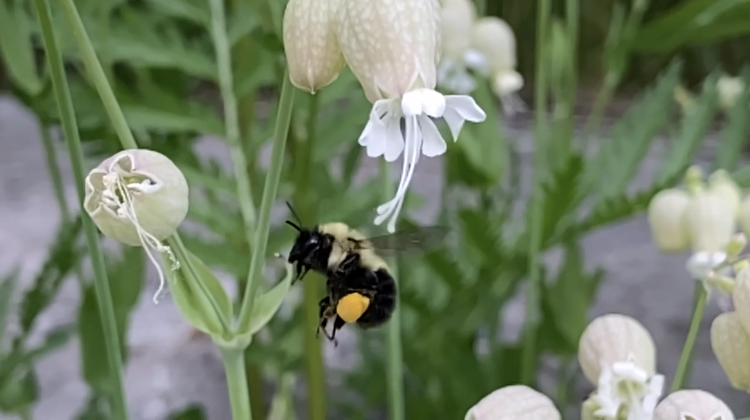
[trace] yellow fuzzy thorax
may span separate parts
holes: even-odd
[[[348,323],[353,323],[357,321],[361,315],[365,312],[369,305],[370,299],[367,297],[355,292],[356,293],[351,293],[341,298],[338,303],[336,310],[339,317]]]

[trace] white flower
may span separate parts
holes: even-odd
[[[465,420],[558,420],[562,417],[554,404],[547,396],[527,386],[521,385],[511,385],[496,390],[483,398],[469,410],[465,416]]]
[[[640,420],[650,418],[662,389],[664,377],[655,373],[656,350],[651,335],[640,323],[633,318],[617,314],[609,314],[597,318],[589,324],[582,335],[579,344],[578,359],[585,377],[598,387],[586,404],[587,410],[592,411],[594,416],[609,419],[617,419],[617,413],[623,410],[628,413],[628,420]]]
[[[120,152],[105,160],[88,174],[85,180],[85,189],[84,208],[102,233],[123,243],[134,246],[142,246],[159,273],[160,285],[154,299],[163,290],[164,278],[160,266],[150,251],[164,252],[177,264],[168,247],[160,242],[172,235],[187,215],[189,192],[187,182],[182,173],[169,158],[157,152],[144,149],[128,149]]]
[[[664,381],[663,375],[650,376],[646,371],[636,365],[631,357],[628,361],[616,362],[609,366],[605,366],[600,376],[597,390],[590,398],[600,407],[593,413],[597,417],[616,420],[621,409],[625,408],[628,420],[646,420],[652,418],[658,399],[661,395]]]
[[[692,389],[690,390],[680,390],[672,393],[659,403],[655,412],[655,420],[735,420],[733,413],[725,403],[713,395],[703,390]]]
[[[738,77],[731,77],[726,75],[722,75],[717,82],[717,89],[719,97],[719,103],[726,111],[732,108],[745,90],[745,85],[743,80]]]
[[[287,59],[288,70],[291,83],[297,87],[308,92],[313,93],[333,82],[345,66],[345,62],[336,38],[336,29],[335,22],[340,0],[290,0],[287,4],[283,19],[283,34],[284,48]]]
[[[476,122],[483,121],[486,116],[471,97],[459,95],[443,95],[436,91],[436,63],[439,58],[440,32],[440,10],[437,0],[403,0],[379,1],[342,0],[339,17],[338,36],[340,46],[347,63],[361,84],[366,96],[373,104],[369,120],[359,139],[359,144],[365,146],[369,157],[383,156],[390,163],[403,153],[404,157],[401,179],[395,198],[378,207],[375,225],[389,220],[387,227],[390,232],[395,231],[395,224],[420,154],[431,157],[444,153],[447,147],[432,118],[445,118],[455,141],[465,120]]]
[[[526,106],[517,93],[524,85],[523,77],[516,70],[517,63],[516,54],[516,40],[512,29],[504,20],[491,16],[478,19],[474,26],[473,45],[487,60],[487,69],[493,91],[501,100],[505,112],[511,114],[525,110]]]
[[[476,88],[476,83],[473,76],[468,72],[469,68],[475,67],[486,68],[486,58],[478,51],[472,47],[472,32],[476,17],[475,5],[472,0],[447,0],[443,3],[441,23],[441,35],[442,43],[441,59],[437,68],[437,77],[439,86],[443,87],[453,92],[467,94]]]

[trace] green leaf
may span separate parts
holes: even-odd
[[[188,251],[187,255],[180,257],[180,267],[176,270],[169,270],[167,275],[171,294],[180,312],[193,327],[209,335],[216,337],[222,337],[230,331],[225,330],[233,316],[232,304],[226,292],[219,281],[203,261]],[[171,266],[171,262],[165,258],[165,265]]]
[[[272,318],[279,308],[291,285],[291,282],[294,277],[294,271],[292,265],[287,265],[287,270],[285,278],[270,290],[258,296],[253,304],[249,320],[240,320],[240,326],[247,324],[247,328],[243,328],[242,334],[253,335],[262,329]]]
[[[708,44],[717,42],[727,37],[750,33],[750,26],[746,25],[750,17],[750,0],[692,0],[684,2],[680,2],[663,16],[643,25],[636,35],[632,46],[635,51],[644,52],[659,52],[670,51],[685,45]]]
[[[5,330],[8,324],[7,320],[11,310],[12,299],[18,279],[18,269],[15,269],[12,273],[4,277],[0,282],[0,352],[2,352],[5,335]]]
[[[613,128],[612,140],[604,144],[596,156],[588,160],[585,170],[582,192],[597,189],[604,199],[618,196],[623,194],[634,176],[640,170],[643,159],[647,153],[655,136],[666,121],[665,114],[673,105],[673,92],[679,81],[681,66],[678,62],[673,62],[656,83],[655,87],[646,92],[637,100],[633,104]]]
[[[541,187],[542,191],[540,204],[544,210],[542,212],[542,243],[546,244],[557,232],[560,228],[567,225],[568,219],[575,217],[575,212],[580,196],[579,191],[581,184],[580,180],[584,169],[584,158],[579,154],[571,153],[567,161],[562,163],[561,167],[553,172],[551,180],[542,182]]]
[[[23,92],[32,97],[40,93],[43,87],[43,83],[37,72],[37,66],[34,56],[35,52],[31,41],[31,19],[23,9],[21,2],[13,1],[0,1],[0,54],[11,79]]]
[[[664,161],[655,178],[656,182],[661,183],[693,161],[694,156],[712,121],[716,110],[718,99],[718,93],[716,88],[719,72],[715,72],[704,81],[702,93],[689,109],[683,119],[678,135],[672,140],[670,148],[665,151]]]
[[[572,242],[565,246],[564,264],[561,268],[556,279],[553,283],[543,283],[544,291],[542,298],[546,320],[542,324],[542,337],[547,341],[546,345],[560,355],[567,356],[574,356],[577,352],[579,339],[588,324],[588,310],[596,295],[596,291],[603,277],[603,271],[599,270],[591,274],[585,274],[584,269],[584,263],[579,244]],[[548,329],[555,329],[553,333]]]
[[[745,90],[739,97],[733,108],[728,112],[728,122],[725,126],[722,132],[722,139],[713,166],[713,170],[720,169],[724,169],[731,171],[735,169],[738,163],[750,131],[750,101],[750,68],[746,68],[743,72],[742,79],[745,85]]]
[[[54,242],[51,246],[48,256],[40,272],[36,277],[34,284],[25,294],[20,305],[20,322],[22,330],[24,336],[30,332],[36,318],[51,302],[56,295],[63,282],[79,262],[82,256],[82,251],[76,243],[82,226],[80,216],[73,221],[62,225],[59,229]]]
[[[80,343],[82,375],[94,393],[108,394],[111,382],[109,365],[108,361],[101,314],[98,305],[94,285],[90,284],[83,292],[83,297],[78,314],[78,331]],[[109,266],[108,277],[121,349],[123,361],[127,360],[126,332],[130,313],[136,304],[143,286],[144,268],[144,257],[142,248],[133,248],[127,247],[121,260]]]
[[[26,365],[17,369],[12,377],[8,380],[0,384],[0,411],[8,413],[14,413],[19,414],[28,412],[33,404],[39,397],[39,386],[36,374],[31,366]]]

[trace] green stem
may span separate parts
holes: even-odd
[[[702,282],[697,280],[695,290],[694,309],[688,333],[679,361],[677,370],[672,384],[671,391],[673,392],[682,388],[688,377],[688,373],[691,361],[693,348],[696,340],[700,324],[702,320],[707,299],[707,294]]]
[[[276,199],[290,123],[296,90],[292,85],[286,73],[282,85],[275,127],[271,160],[265,181],[258,222],[255,232],[254,244],[247,281],[239,316],[239,331],[245,330],[248,326],[258,278],[261,273],[267,247],[267,242],[270,229],[270,219],[272,207]]]
[[[82,220],[94,272],[94,285],[98,308],[102,317],[104,337],[111,375],[111,401],[113,418],[127,420],[128,416],[123,379],[122,358],[117,326],[103,253],[99,245],[97,229],[86,212],[82,210]],[[83,202],[85,194],[84,185],[85,174],[84,167],[84,157],[81,146],[72,100],[64,71],[62,58],[57,47],[50,15],[50,10],[46,0],[34,0],[39,18],[43,41],[51,75],[53,88],[69,150],[79,202]]]
[[[321,286],[325,282],[322,277],[318,279],[319,275],[314,273],[309,273],[303,285],[303,298],[304,358],[308,396],[308,415],[311,420],[324,420],[326,415],[325,372],[321,344],[314,334],[319,324],[319,299],[325,292]],[[319,95],[308,95],[309,100],[306,127],[305,140],[300,136],[290,135],[290,139],[294,139],[292,153],[294,176],[294,203],[298,211],[308,219],[314,219],[317,215],[317,206],[311,204],[308,193],[311,175],[312,156],[317,140],[316,130],[319,99]]]
[[[540,184],[543,178],[543,172],[545,165],[545,150],[547,130],[546,125],[547,77],[547,71],[545,66],[547,31],[551,8],[551,0],[539,0],[538,5],[537,36],[537,76],[535,82],[535,116],[536,120],[533,180],[533,188],[529,202],[531,213],[529,224],[528,263],[529,281],[527,293],[524,331],[522,340],[521,383],[529,385],[533,385],[536,373],[538,352],[536,347],[537,331],[540,320],[540,303],[541,285],[539,257],[542,239],[542,207],[543,191]]]
[[[387,369],[386,373],[388,389],[389,420],[401,420],[405,419],[405,408],[403,378],[403,359],[401,339],[400,304],[397,304],[388,324],[387,335],[387,352],[386,357]],[[390,176],[389,165],[385,160],[381,160],[381,174],[384,183],[383,188],[383,193],[386,201],[392,198],[394,192],[393,183]],[[395,257],[389,264],[392,273],[397,274],[399,273],[398,261]],[[400,276],[395,275],[394,279]]]
[[[62,182],[62,173],[58,163],[56,150],[51,138],[47,124],[40,122],[40,130],[46,163],[49,170],[50,179],[52,183],[55,196],[63,223],[68,223],[71,219],[70,214],[65,197],[64,188]],[[80,264],[76,263],[74,268],[74,272],[80,285],[85,284],[83,275],[81,269]]]
[[[67,16],[80,51],[83,62],[102,101],[105,109],[108,114],[122,145],[126,149],[134,149],[138,147],[136,142],[127,124],[127,121],[119,105],[100,62],[97,56],[75,5],[74,0],[59,0]]]
[[[245,366],[244,351],[240,349],[222,349],[221,352],[226,376],[233,420],[252,420],[252,415],[248,395],[248,390],[245,372]]]
[[[235,175],[240,208],[243,221],[246,240],[248,244],[252,244],[256,216],[250,182],[247,170],[247,162],[241,142],[241,137],[237,101],[234,91],[230,47],[227,36],[224,4],[223,0],[210,0],[212,20],[212,33],[218,69],[219,81],[223,103],[225,119],[226,138],[229,145]]]

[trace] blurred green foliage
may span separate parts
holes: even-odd
[[[734,73],[748,56],[747,27],[737,22],[750,14],[750,2],[718,0],[608,2],[581,0],[579,42],[568,28],[564,1],[552,1],[553,25],[546,53],[536,51],[536,1],[486,1],[488,12],[504,17],[517,32],[520,69],[535,88],[548,89],[561,114],[536,116],[541,122],[534,145],[544,164],[536,167],[533,202],[526,187],[530,184],[518,141],[505,134],[495,98],[483,87],[474,96],[490,117],[484,123],[465,125],[459,141],[449,147],[443,172],[429,175],[444,178],[435,222],[452,226],[457,237],[438,250],[399,263],[407,419],[461,418],[469,407],[495,388],[523,381],[522,366],[531,359],[536,379],[543,358],[551,357],[566,364],[575,357],[579,336],[588,322],[588,310],[605,275],[600,268],[586,269],[580,238],[593,231],[641,213],[656,192],[679,181],[718,113],[716,82],[720,66]],[[224,135],[206,0],[78,0],[77,5],[139,145],[167,154],[183,171],[191,187],[190,221],[194,224],[180,232],[186,247],[207,265],[233,275],[241,290],[248,270],[250,245],[245,241],[233,176],[218,160],[201,155],[195,147],[202,135]],[[370,226],[376,206],[382,201],[380,176],[354,182],[366,158],[356,141],[370,108],[353,76],[346,70],[335,83],[315,96],[297,95],[279,198],[294,198],[305,224],[342,220],[353,226]],[[76,331],[81,342],[82,377],[90,388],[90,400],[80,409],[80,419],[106,418],[107,371],[100,320],[90,280],[82,279],[78,324],[50,333],[39,347],[27,346],[26,339],[35,321],[84,255],[77,242],[79,222],[63,224],[40,275],[17,307],[9,297],[18,295],[16,275],[8,274],[0,285],[0,411],[26,416],[39,395],[32,362],[62,345]],[[230,1],[229,28],[244,150],[257,208],[266,172],[261,155],[274,129],[268,111],[275,108],[284,65],[279,29],[283,2]],[[11,90],[46,125],[56,125],[59,118],[41,52],[37,23],[27,0],[0,0],[0,55],[2,76]],[[273,318],[247,352],[252,392],[261,389],[264,378],[280,388],[274,407],[281,413],[290,403],[295,376],[320,360],[320,353],[310,353],[310,330],[302,310]],[[356,349],[363,363],[344,375],[344,386],[326,391],[328,410],[352,419],[369,418],[386,405],[384,329],[360,333]],[[53,2],[56,33],[62,41],[79,126],[91,164],[119,150],[119,143],[82,65],[67,24]],[[605,134],[574,133],[572,102],[576,80],[598,81],[611,71],[644,88],[616,123]],[[527,324],[525,334],[535,342],[501,340],[506,304],[517,296],[539,254],[555,249],[562,250],[564,263],[557,270],[539,265],[538,322]],[[129,314],[143,289],[143,255],[135,248],[107,259],[120,334],[125,337]],[[750,131],[748,89],[727,116],[714,166],[736,171],[739,154]],[[666,151],[650,187],[633,193],[630,186],[659,135],[667,133]],[[289,250],[294,232],[283,224],[273,225],[267,255]],[[680,109],[673,98],[676,87],[685,82],[700,82],[689,114]],[[545,81],[535,81],[532,70],[539,57],[553,64]],[[263,419],[270,404],[253,393],[254,417]],[[171,418],[203,418],[202,410],[190,406]],[[541,213],[537,239],[532,236],[531,206]],[[5,321],[17,313],[20,333],[8,331]],[[411,210],[420,207],[421,198],[412,193],[406,204]],[[750,184],[748,168],[736,172],[739,183]],[[305,287],[323,289],[319,278],[309,276]],[[555,400],[563,409],[573,403],[564,394]],[[559,375],[563,390],[571,375]],[[576,61],[559,51],[576,51]]]

